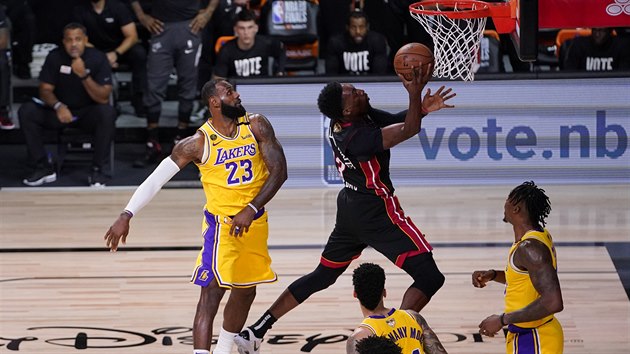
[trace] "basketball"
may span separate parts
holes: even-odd
[[[412,73],[412,67],[422,66],[422,73],[425,73],[428,68],[428,64],[434,64],[434,57],[432,51],[425,45],[418,43],[408,43],[399,49],[394,58],[393,65],[397,74],[401,74],[406,80],[410,80],[413,78]]]

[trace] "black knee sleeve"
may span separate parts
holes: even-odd
[[[313,294],[326,288],[335,283],[336,279],[344,272],[347,267],[337,268],[332,268],[326,267],[320,264],[313,272],[303,276],[292,283],[288,288],[291,293],[300,304]]]
[[[427,297],[431,298],[444,284],[445,278],[438,268],[432,256],[432,252],[428,252],[408,258],[407,258],[403,264],[402,269],[404,270],[413,278],[414,282],[411,286],[418,289],[424,293]]]

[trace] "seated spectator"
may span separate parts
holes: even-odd
[[[375,74],[381,75],[387,73],[388,60],[387,53],[387,45],[386,38],[379,33],[369,30],[369,24],[366,15],[360,11],[353,11],[349,17],[345,33],[337,35],[331,38],[328,44],[328,48],[325,65],[327,75],[352,74],[352,75]]]
[[[234,31],[236,38],[224,44],[218,53],[217,62],[214,69],[214,77],[219,78],[269,76],[274,75],[284,75],[286,56],[284,45],[279,41],[265,36],[257,35],[259,28],[256,22],[256,15],[250,10],[243,10],[237,14],[234,26]],[[274,58],[271,73],[269,69],[270,64],[269,57]]]
[[[567,43],[566,54],[563,69],[575,71],[604,71],[623,70],[630,69],[630,45],[626,39],[613,36],[611,28],[593,28],[591,36],[578,37]]]
[[[34,172],[22,182],[29,186],[37,186],[55,181],[57,176],[44,146],[43,137],[44,130],[60,130],[66,127],[74,127],[92,133],[94,152],[91,172],[88,181],[91,186],[104,186],[106,178],[101,171],[108,158],[110,144],[114,134],[116,114],[114,107],[109,104],[109,98],[112,91],[111,76],[111,68],[105,54],[94,48],[85,48],[88,41],[85,28],[79,23],[70,23],[63,29],[63,46],[52,51],[47,56],[40,73],[39,98],[22,105],[18,112],[21,129],[24,133],[29,159],[35,167]]]
[[[9,116],[10,103],[11,77],[9,61],[10,56],[9,47],[9,33],[6,15],[4,6],[0,5],[0,129],[6,130],[15,128],[15,126]]]
[[[91,0],[75,7],[73,12],[74,20],[86,27],[89,41],[94,47],[106,53],[107,57],[112,68],[117,69],[121,63],[129,65],[132,73],[132,98],[131,102],[137,116],[146,116],[146,110],[142,102],[143,94],[146,90],[147,80],[146,68],[147,56],[146,50],[138,42],[138,34],[131,12],[128,7],[116,0]]]
[[[31,73],[30,64],[33,59],[32,53],[36,35],[36,21],[35,16],[32,10],[30,1],[26,0],[0,0],[0,4],[6,5],[6,16],[11,20],[11,38],[12,42],[11,49],[13,75],[21,79],[31,79]]]

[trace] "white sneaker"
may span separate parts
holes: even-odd
[[[245,328],[244,330],[234,337],[234,341],[237,347],[239,354],[259,354],[260,347],[262,342],[262,339],[257,338],[249,328]]]

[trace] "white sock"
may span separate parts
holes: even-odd
[[[239,333],[232,333],[225,330],[221,328],[218,339],[217,343],[213,351],[213,354],[231,354],[234,343],[234,337]]]
[[[193,352],[193,354],[209,354],[211,353],[207,350],[203,349],[194,349]]]

